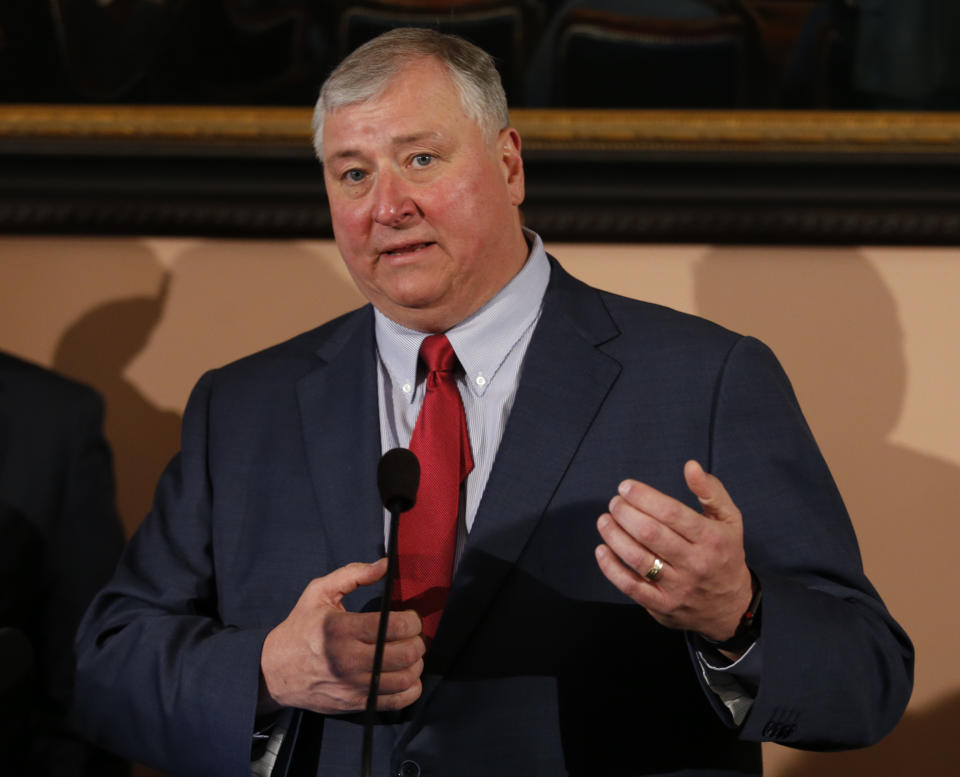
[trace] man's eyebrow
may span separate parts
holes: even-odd
[[[394,147],[408,145],[426,140],[441,140],[444,134],[435,130],[424,130],[426,131],[417,132],[395,137],[391,142]]]
[[[328,160],[332,162],[342,159],[346,159],[359,158],[363,156],[359,150],[345,149],[334,153],[329,156]]]

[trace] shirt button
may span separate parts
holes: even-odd
[[[476,377],[475,381],[477,385],[482,387],[483,386],[487,383],[487,379],[484,376],[480,375]]]
[[[405,393],[409,394],[412,390],[412,385],[409,383],[405,383],[402,387],[402,391]]]
[[[421,773],[421,769],[418,763],[412,760],[406,760],[401,763],[397,773],[397,777],[420,777]]]

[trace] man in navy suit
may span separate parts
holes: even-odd
[[[445,332],[464,370],[458,379],[475,466],[465,482],[455,576],[438,630],[427,650],[418,613],[403,609],[390,615],[372,760],[376,775],[727,775],[760,773],[760,740],[821,749],[866,745],[888,733],[904,710],[912,682],[912,647],[863,574],[852,526],[782,370],[764,345],[694,317],[590,288],[566,274],[519,218],[524,186],[521,145],[490,58],[470,45],[426,30],[395,30],[358,49],[329,77],[314,119],[336,239],[350,273],[371,304],[290,341],[204,375],[191,397],[184,419],[182,450],[160,481],[154,509],[130,543],[114,579],[93,603],[79,637],[79,690],[92,736],[131,756],[178,775],[238,775],[271,773],[271,755],[258,759],[262,738],[293,743],[289,775],[344,775],[359,771],[362,710],[370,676],[384,561],[385,517],[374,486],[380,453],[408,442],[424,392],[416,352],[427,333]]]

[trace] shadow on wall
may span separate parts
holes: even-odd
[[[141,262],[139,252],[112,259],[110,263],[92,265],[95,273],[127,274],[127,288],[157,288],[151,295],[114,292],[64,329],[53,357],[54,368],[94,386],[104,395],[107,408],[105,430],[114,452],[117,481],[117,505],[128,535],[133,532],[150,509],[154,489],[166,464],[179,448],[181,413],[161,408],[182,408],[193,385],[204,371],[281,341],[365,302],[353,286],[332,272],[320,257],[291,243],[265,250],[264,244],[239,241],[209,241],[178,254],[172,274],[161,278],[157,287],[157,261]],[[99,275],[82,280],[103,287],[105,278]]]
[[[66,330],[59,343],[54,356],[54,368],[96,387],[104,396],[106,404],[105,432],[113,449],[117,488],[117,506],[128,535],[135,529],[149,509],[152,493],[161,472],[179,447],[180,414],[156,408],[125,375],[126,368],[145,346],[163,313],[170,282],[169,275],[165,275],[156,296],[138,296],[108,302],[87,313]]]
[[[135,379],[150,390],[152,396],[166,396],[165,406],[182,408],[194,383],[207,370],[232,361],[306,331],[366,302],[342,271],[342,263],[334,248],[313,252],[298,243],[220,240],[200,242],[176,255],[174,285],[160,325],[154,332],[148,348],[130,370]]]
[[[903,407],[907,377],[902,331],[893,297],[874,266],[855,250],[780,251],[773,259],[765,249],[734,248],[713,250],[694,268],[697,312],[737,331],[759,336],[775,350],[792,380],[805,413],[842,492],[857,531],[868,575],[915,643],[919,657],[916,690],[929,701],[944,677],[954,677],[955,647],[944,636],[945,621],[955,610],[951,581],[956,575],[950,544],[939,540],[956,535],[951,505],[960,504],[960,469],[950,462],[889,441]],[[875,748],[840,754],[792,753],[782,777],[870,775],[874,777],[900,777],[904,774],[946,774],[960,766],[955,730],[960,700],[955,689],[946,689],[951,701],[920,711],[915,704],[896,731]],[[904,570],[921,571],[904,584]]]

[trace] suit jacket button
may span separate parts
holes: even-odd
[[[416,761],[410,760],[406,760],[401,763],[397,773],[397,777],[420,777],[421,773],[420,765]]]

